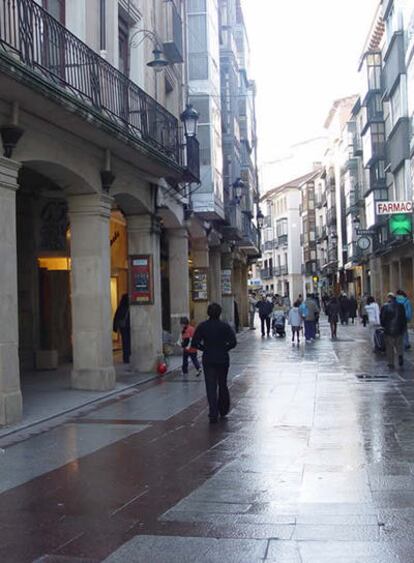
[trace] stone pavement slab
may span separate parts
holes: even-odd
[[[279,563],[414,562],[414,382],[411,351],[404,370],[387,371],[385,359],[370,352],[368,332],[358,325],[340,328],[338,343],[329,341],[327,321],[321,321],[322,339],[299,348],[281,339],[263,339],[253,333],[243,335],[232,357],[231,383],[232,408],[228,419],[210,427],[208,423],[203,381],[193,377],[153,384],[76,418],[67,424],[9,447],[0,458],[0,481],[7,486],[0,495],[0,561],[19,563],[38,561],[78,563],[76,559],[116,562],[142,561],[153,563],[168,561],[275,561]],[[376,374],[386,374],[386,379],[376,380]]]

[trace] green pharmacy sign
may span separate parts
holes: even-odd
[[[389,221],[389,225],[390,233],[397,236],[412,235],[412,214],[395,214],[390,217]]]

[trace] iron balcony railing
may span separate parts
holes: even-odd
[[[161,105],[69,31],[33,0],[0,0],[0,51],[17,61],[53,85],[73,95],[90,108],[122,128],[130,135],[151,146],[177,164],[181,164],[178,120]]]
[[[248,247],[254,248],[260,250],[259,232],[257,228],[251,221],[248,215],[244,213],[243,216],[243,241],[238,245],[245,248]],[[272,250],[273,246],[273,241],[268,241],[263,244],[265,250]]]
[[[261,279],[263,280],[267,280],[272,278],[273,276],[273,269],[271,268],[265,268],[261,270]]]
[[[288,235],[286,234],[281,234],[283,235],[278,235],[278,242],[279,246],[286,246],[288,243]]]

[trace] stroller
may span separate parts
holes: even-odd
[[[284,337],[286,336],[285,326],[286,320],[285,315],[283,311],[275,311],[272,316],[272,332],[273,336],[277,336]]]

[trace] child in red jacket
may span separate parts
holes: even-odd
[[[183,356],[182,371],[183,375],[188,375],[188,365],[189,359],[190,357],[194,366],[197,371],[197,376],[200,376],[201,372],[201,368],[197,356],[197,349],[191,347],[191,342],[195,331],[194,327],[189,324],[189,319],[185,317],[180,317],[180,324],[182,328],[181,335],[181,346],[183,350]]]

